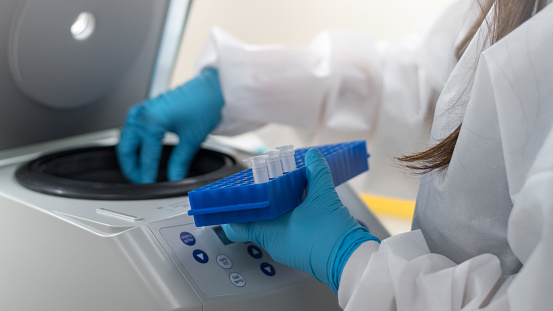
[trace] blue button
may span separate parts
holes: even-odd
[[[197,249],[193,251],[193,256],[197,262],[204,264],[208,262],[209,261],[209,257],[208,256],[204,251]]]
[[[190,233],[188,232],[181,232],[180,237],[181,241],[185,244],[191,246],[195,245],[196,241],[195,237]]]
[[[263,255],[262,251],[258,247],[254,245],[249,245],[247,251],[248,249],[248,252],[253,258],[260,259]]]
[[[261,270],[265,275],[273,277],[276,273],[276,271],[274,267],[270,264],[266,262],[263,262],[260,266]]]

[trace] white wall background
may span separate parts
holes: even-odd
[[[315,35],[324,29],[350,29],[363,30],[371,33],[375,40],[398,41],[410,34],[413,30],[443,9],[454,0],[280,0],[195,0],[184,35],[172,82],[173,87],[191,78],[194,73],[194,63],[212,27],[216,25],[224,29],[239,39],[250,44],[278,44],[300,46],[306,46]],[[292,129],[279,125],[269,125],[247,136],[247,140],[260,140],[269,148],[292,143],[299,148],[305,146]],[[405,185],[392,190],[388,187],[378,187],[376,183],[356,178],[353,183],[357,190],[387,196],[392,196],[405,199],[414,199],[418,187],[417,180],[403,178],[403,172],[391,172],[403,179]],[[371,179],[382,180],[380,175],[375,177],[376,172],[372,171]]]

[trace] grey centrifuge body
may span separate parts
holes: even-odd
[[[153,188],[100,180],[95,168],[73,178],[68,176],[94,162],[88,150],[103,150],[110,167],[105,176],[111,176],[115,167],[113,145],[117,143],[118,131],[130,106],[166,90],[190,4],[187,0],[25,0],[8,0],[0,2],[0,60],[0,246],[0,310],[339,310],[336,295],[309,275],[277,263],[263,250],[251,243],[228,243],[217,226],[197,228],[187,213],[189,206],[186,192],[179,193],[183,186],[194,187],[234,172],[244,154],[224,146],[204,144],[202,148],[215,157],[199,155],[198,167],[208,162],[215,165],[180,183],[161,181]],[[369,224],[376,221],[348,185],[339,187],[339,193],[356,217]],[[47,186],[33,186],[40,178],[25,169],[47,158],[58,164],[37,168]],[[88,158],[68,168],[67,162],[60,157],[77,149]],[[26,177],[28,189],[15,179],[19,168],[18,178]],[[132,188],[129,197],[116,197],[112,193],[122,193]],[[164,193],[167,188],[177,189],[175,193]]]

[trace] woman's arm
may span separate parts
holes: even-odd
[[[549,310],[553,304],[552,286],[553,270],[550,263],[553,253],[553,81],[550,77],[553,67],[551,55],[553,30],[553,6],[549,6],[482,54],[474,80],[474,85],[463,124],[463,131],[470,132],[475,139],[488,140],[495,135],[482,135],[486,124],[494,124],[493,128],[498,128],[501,140],[502,153],[494,155],[497,161],[501,156],[505,166],[507,186],[513,205],[508,223],[507,240],[516,258],[524,265],[516,275],[503,277],[499,258],[487,253],[477,256],[458,264],[441,255],[431,253],[420,231],[413,231],[384,240],[377,251],[362,244],[351,257],[343,271],[339,292],[340,305],[348,310],[369,306],[376,310]],[[471,218],[458,219],[467,223],[465,230],[470,230]],[[477,182],[465,175],[461,182],[468,183]],[[471,147],[466,139],[464,147]]]
[[[266,123],[279,123],[293,126],[313,133],[322,127],[337,131],[362,131],[368,137],[375,134],[378,147],[374,146],[370,150],[395,149],[427,142],[435,103],[447,78],[458,60],[454,56],[456,46],[468,30],[478,12],[470,0],[463,0],[450,7],[407,39],[397,44],[385,43],[374,43],[369,34],[352,31],[335,31],[325,32],[317,36],[306,49],[291,48],[282,46],[255,46],[242,43],[220,29],[214,29],[198,62],[198,67],[213,66],[218,67],[225,100],[222,125],[216,131],[220,134],[233,134],[246,131]]]

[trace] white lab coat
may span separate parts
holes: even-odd
[[[316,38],[308,50],[292,49],[279,46],[251,46],[241,43],[221,30],[215,29],[199,61],[199,67],[214,66],[218,67],[226,104],[223,124],[217,129],[219,133],[234,133],[251,129],[262,123],[275,122],[292,125],[312,133],[340,132],[345,133],[363,132],[373,153],[391,157],[417,150],[425,142],[435,143],[449,134],[463,121],[463,126],[448,170],[442,174],[428,173],[421,180],[413,226],[415,230],[388,238],[381,243],[367,242],[356,250],[344,268],[338,294],[340,306],[347,310],[553,310],[553,5],[548,6],[502,40],[489,47],[486,38],[488,30],[485,22],[459,61],[454,56],[455,47],[476,19],[477,10],[472,1],[466,0],[453,5],[421,31],[400,45],[374,44],[366,35],[358,33],[328,32]]]

